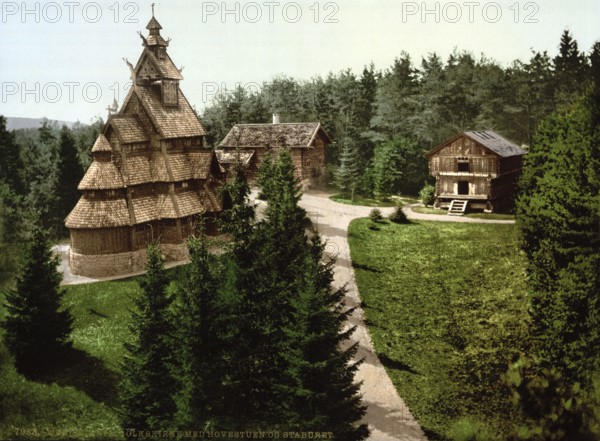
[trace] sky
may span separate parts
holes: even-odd
[[[446,59],[455,49],[470,51],[478,58],[482,53],[506,67],[516,59],[527,61],[535,49],[556,56],[562,32],[569,28],[582,51],[589,52],[594,42],[600,40],[600,5],[597,0],[479,1],[420,1],[382,0],[314,1],[259,0],[254,2],[155,0],[155,16],[162,26],[162,36],[171,39],[168,51],[175,64],[183,69],[180,87],[192,105],[201,111],[219,93],[233,90],[238,84],[252,92],[281,75],[304,80],[349,68],[358,75],[366,64],[374,63],[376,69],[386,70],[405,50],[418,67],[422,58],[434,52]],[[87,123],[98,117],[106,118],[108,106],[116,99],[121,105],[126,94],[130,74],[124,58],[135,64],[142,51],[142,42],[137,33],[147,34],[145,27],[152,15],[151,1],[2,1],[0,5],[0,114],[13,117],[46,118]]]

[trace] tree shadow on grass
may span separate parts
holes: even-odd
[[[371,266],[358,263],[353,261],[352,264],[353,268],[358,269],[364,270],[369,272],[378,273],[382,273],[382,270],[376,268]]]
[[[54,354],[52,358],[34,366],[18,367],[19,371],[29,380],[47,384],[56,384],[63,387],[70,386],[85,393],[94,400],[112,407],[118,405],[117,387],[120,380],[120,374],[106,366],[103,360],[93,356],[84,351],[74,348],[65,348]]]
[[[381,363],[387,368],[399,370],[411,373],[412,374],[419,374],[412,367],[400,361],[393,359],[389,357],[384,353],[377,355]]]

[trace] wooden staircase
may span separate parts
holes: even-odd
[[[453,215],[460,216],[465,214],[468,204],[469,201],[465,200],[452,200],[450,204],[450,206],[448,212],[449,215]]]

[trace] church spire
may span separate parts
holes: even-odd
[[[169,42],[163,39],[163,37],[159,34],[162,27],[156,19],[154,15],[154,3],[152,3],[152,17],[146,27],[149,31],[149,34],[147,38],[142,38],[144,46],[150,49],[154,54],[160,58],[164,58],[166,53],[166,47],[168,46]]]

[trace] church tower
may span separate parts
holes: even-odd
[[[149,32],[147,36],[141,35],[143,51],[135,67],[126,60],[130,70],[132,86],[119,111],[109,117],[92,150],[93,160],[78,188],[82,193],[81,199],[65,221],[71,236],[70,266],[73,273],[93,277],[131,273],[144,268],[146,248],[149,243],[158,242],[167,260],[181,260],[187,257],[186,239],[194,232],[198,216],[202,216],[210,222],[223,208],[218,194],[223,182],[223,175],[212,150],[204,148],[205,129],[179,87],[183,77],[167,53],[169,42],[161,36],[161,26],[153,15],[146,28]]]

